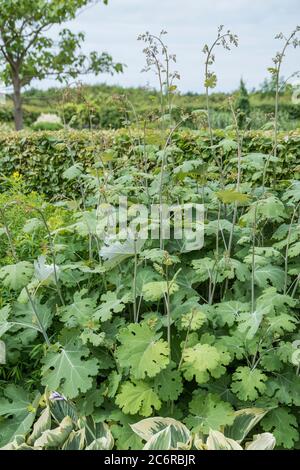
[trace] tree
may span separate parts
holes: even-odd
[[[265,78],[263,82],[260,86],[258,90],[261,93],[269,96],[273,96],[276,91],[276,76],[272,75],[270,79],[266,78]],[[284,77],[280,77],[279,80],[279,88],[281,93],[284,93],[286,84]]]
[[[113,62],[112,57],[106,53],[92,52],[87,56],[80,52],[80,48],[84,39],[84,33],[74,34],[69,29],[63,28],[59,33],[58,42],[46,35],[53,25],[60,25],[75,18],[82,9],[95,2],[88,0],[0,0],[0,63],[1,67],[0,76],[6,86],[12,86],[16,129],[20,130],[23,126],[22,99],[22,88],[30,84],[33,79],[41,80],[51,75],[61,82],[65,81],[68,77],[75,78],[79,75],[92,72],[96,74],[103,72],[122,72],[122,64]],[[106,5],[109,0],[102,0]]]
[[[245,124],[246,118],[249,116],[251,107],[250,106],[250,102],[248,92],[244,81],[241,78],[240,85],[240,86],[236,103],[236,108],[240,114],[238,116],[239,124],[242,128]]]

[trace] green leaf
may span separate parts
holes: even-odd
[[[225,325],[232,326],[238,320],[240,320],[240,315],[247,311],[250,307],[249,303],[245,303],[238,301],[230,301],[219,303],[214,305],[214,317],[218,323],[218,325],[222,327]]]
[[[141,268],[137,270],[136,287],[136,297],[142,296],[143,288],[144,285],[150,282],[152,282],[158,280],[160,276],[159,276],[157,272],[153,269],[149,267],[144,267],[146,268]]]
[[[257,332],[259,328],[264,316],[268,314],[272,310],[272,306],[261,306],[257,305],[257,309],[253,312],[242,312],[238,320],[239,320],[238,330],[246,334],[246,339],[252,339]]]
[[[9,315],[11,310],[11,306],[9,305],[5,305],[4,307],[0,309],[0,338],[14,325],[8,321]]]
[[[282,198],[285,201],[289,199],[296,203],[300,201],[300,186],[299,181],[294,181],[290,187],[290,189],[285,192]]]
[[[87,416],[92,415],[96,408],[100,407],[104,401],[103,392],[104,391],[100,388],[96,388],[98,387],[94,384],[92,388],[86,392],[86,394],[82,397],[76,400],[76,404],[81,416]]]
[[[141,249],[145,242],[145,240],[138,240],[136,241],[130,238],[123,243],[117,241],[107,246],[103,246],[100,251],[100,256],[105,260],[104,264],[107,269],[111,269],[116,266],[122,262],[126,259],[133,256],[141,251]]]
[[[299,324],[299,321],[291,315],[283,313],[284,314],[278,315],[280,316],[272,317],[268,318],[269,327],[269,331],[273,333],[273,334],[277,334],[281,336],[286,332],[291,332],[295,330],[296,329],[296,325]]]
[[[247,265],[243,263],[238,260],[232,258],[224,257],[217,261],[213,259],[208,258],[204,258],[199,260],[194,260],[192,263],[194,269],[195,269],[198,276],[197,279],[199,282],[203,282],[208,279],[212,279],[215,283],[219,283],[224,281],[224,279],[232,279],[236,276],[238,280],[243,282],[249,278],[250,274]]]
[[[0,450],[10,450],[8,451],[15,450],[32,450],[32,447],[28,446],[27,445],[25,442],[25,436],[18,435],[10,442],[4,446],[0,448]]]
[[[149,282],[143,285],[142,292],[144,299],[147,301],[155,302],[161,299],[169,290],[169,295],[173,294],[174,292],[178,291],[179,287],[177,283],[173,281],[168,283],[165,281],[156,281],[152,282]]]
[[[298,256],[300,253],[300,242],[297,242],[289,247],[288,252],[288,256],[291,258]]]
[[[219,339],[218,344],[226,348],[226,350],[230,353],[232,357],[235,357],[240,360],[247,356],[248,348],[252,346],[253,340],[245,340],[245,335],[238,330],[234,330],[230,336],[223,336]],[[254,347],[256,347],[256,343],[254,343]]]
[[[215,73],[211,72],[209,73],[208,73],[206,78],[205,81],[204,85],[206,88],[210,88],[212,89],[216,87],[217,83],[217,77]]]
[[[300,397],[299,393],[300,387],[300,376],[296,375],[294,371],[285,370],[281,372],[274,372],[272,378],[268,380],[266,394],[267,396],[276,398],[279,402],[290,406],[294,405],[296,406],[300,406]]]
[[[107,379],[108,385],[106,390],[105,395],[111,398],[112,398],[115,396],[118,389],[120,383],[122,379],[122,374],[120,374],[116,371],[112,371],[108,376]]]
[[[249,400],[253,401],[261,394],[266,390],[266,386],[264,382],[267,380],[266,375],[257,369],[251,369],[245,366],[244,367],[240,366],[236,370],[232,376],[233,383],[231,387],[233,392],[237,395],[239,399],[246,401]]]
[[[23,228],[23,231],[26,233],[30,234],[34,232],[36,230],[42,227],[43,227],[43,223],[40,219],[36,218],[32,218],[28,220],[27,220]]]
[[[84,297],[87,293],[87,289],[82,289],[81,291],[75,292],[74,296],[73,303],[64,307],[59,310],[59,312],[61,319],[66,325],[69,329],[77,326],[85,327],[89,326],[92,321],[96,303],[94,298],[88,297]]]
[[[270,287],[266,289],[265,289],[262,295],[257,299],[257,303],[262,306],[272,305],[274,308],[279,310],[279,313],[282,313],[286,305],[293,307],[296,305],[296,300],[291,297],[288,295],[279,294],[274,287]]]
[[[129,367],[133,377],[137,379],[142,379],[146,376],[153,377],[158,374],[161,370],[166,368],[169,362],[169,350],[168,345],[165,341],[161,339],[162,333],[155,333],[145,324],[131,324],[120,331],[118,338],[121,344],[117,349],[117,357],[119,362],[122,367]]]
[[[274,162],[278,162],[278,158],[266,154],[260,153],[248,153],[250,154],[243,155],[242,162],[242,167],[246,169],[259,171],[263,172],[266,161]],[[231,160],[234,162],[238,162],[237,158]]]
[[[232,424],[235,418],[233,409],[231,405],[223,401],[216,395],[202,391],[195,392],[192,400],[189,405],[190,415],[185,420],[186,425],[191,431],[196,433],[198,432],[208,434],[211,429],[216,431],[221,430],[223,426]]]
[[[116,404],[121,408],[124,413],[129,414],[136,414],[138,413],[143,416],[150,416],[154,410],[159,410],[161,406],[161,402],[158,396],[149,384],[145,382],[139,381],[132,382],[126,382],[121,386],[121,390],[116,399]]]
[[[2,446],[13,440],[17,435],[25,435],[30,429],[34,421],[40,399],[40,395],[38,392],[33,398],[20,387],[10,384],[4,389],[4,398],[0,398],[0,416],[5,418],[3,422],[0,423],[0,446]]]
[[[276,287],[280,291],[282,291],[284,283],[284,273],[283,269],[278,266],[270,265],[265,266],[259,266],[255,267],[254,274],[254,278],[255,284],[262,288],[266,288],[270,284]]]
[[[239,317],[239,324],[238,329],[242,332],[247,332],[246,338],[251,339],[254,337],[264,319],[268,328],[268,332],[282,335],[286,331],[293,332],[298,322],[297,319],[285,312],[285,306],[287,305],[291,307],[295,306],[295,300],[287,295],[282,295],[276,292],[276,288],[271,287],[264,290],[264,293],[257,299],[255,311],[253,313],[249,312],[243,312]],[[276,314],[276,312],[280,312],[280,314]]]
[[[218,145],[220,147],[222,147],[225,152],[229,152],[230,151],[238,148],[238,146],[237,142],[236,142],[231,139],[225,138],[226,139],[222,139]]]
[[[271,196],[264,199],[259,200],[251,205],[249,210],[246,214],[242,216],[241,220],[247,223],[253,224],[256,217],[257,220],[271,220],[275,222],[280,222],[285,219],[287,215],[285,207],[281,200],[274,196]]]
[[[95,358],[84,360],[81,357],[86,357],[89,352],[87,348],[80,345],[80,344],[73,340],[66,344],[64,347],[60,347],[57,352],[49,351],[43,360],[42,375],[43,375],[42,384],[46,386],[51,390],[61,391],[67,398],[73,398],[78,396],[79,392],[85,392],[91,388],[93,383],[92,377],[96,375],[98,371],[98,362]]]
[[[83,211],[79,213],[75,214],[77,221],[72,225],[68,228],[76,232],[83,237],[91,235],[98,235],[102,233],[104,228],[105,223],[104,222],[101,224],[102,220],[97,218],[96,210],[92,210],[90,211]]]
[[[227,190],[220,191],[216,193],[217,197],[225,204],[235,203],[244,204],[248,202],[250,197],[246,194],[236,191],[229,189]]]
[[[162,401],[173,401],[177,400],[180,394],[182,393],[183,387],[181,376],[179,370],[174,368],[175,364],[170,364],[166,369],[162,370],[159,374],[155,376],[154,381],[154,389],[157,393],[159,397]]]
[[[209,379],[209,372],[213,377],[218,377],[227,370],[222,365],[227,365],[230,361],[230,355],[225,351],[217,348],[208,344],[197,344],[193,347],[187,348],[183,351],[183,360],[182,369],[183,369],[185,378],[190,381],[195,376],[196,381],[201,384],[207,382]]]
[[[84,329],[80,336],[80,340],[81,339],[83,344],[85,345],[89,342],[94,346],[99,346],[104,344],[105,342],[105,333],[103,332],[93,331],[95,330],[88,328]]]
[[[50,307],[46,304],[42,304],[38,298],[35,298],[32,303],[28,303],[24,304],[17,302],[13,304],[11,316],[11,322],[16,324],[16,327],[21,328],[32,328],[35,329],[29,333],[33,340],[36,335],[36,331],[42,331],[39,324],[40,322],[46,332],[51,325],[53,317],[53,314]],[[39,323],[36,316],[35,309],[38,313],[39,319]],[[35,308],[34,311],[33,304]]]
[[[275,436],[277,445],[288,449],[292,449],[299,438],[298,426],[296,417],[286,408],[277,408],[277,409],[270,411],[267,416],[263,419],[261,423],[262,427],[265,431],[271,431]]]
[[[210,278],[212,275],[213,269],[215,268],[216,264],[215,260],[214,260],[210,258],[206,257],[199,260],[196,260],[192,261],[192,265],[196,272],[197,273],[199,282],[203,282]]]
[[[125,304],[128,300],[128,296],[124,296],[120,299],[117,298],[116,292],[109,291],[101,296],[101,300],[102,304],[99,306],[97,308],[94,315],[96,319],[101,320],[99,321],[104,322],[111,319],[114,313],[119,313],[123,311],[125,307]]]
[[[180,262],[180,260],[177,256],[173,255],[170,255],[167,251],[158,249],[159,248],[152,248],[154,249],[144,250],[140,255],[141,259],[149,260],[153,262],[154,263],[163,264],[167,261],[172,263],[173,264]]]
[[[3,285],[8,288],[16,291],[20,290],[28,284],[32,277],[33,273],[33,265],[26,261],[22,261],[15,264],[5,266],[0,269],[0,278],[3,282]]]
[[[77,178],[82,174],[83,170],[83,165],[80,163],[76,163],[63,172],[62,177],[68,180],[72,180]]]
[[[184,330],[196,331],[202,327],[206,322],[207,321],[207,317],[206,313],[202,310],[200,306],[193,308],[191,311],[186,313],[181,316],[181,328]]]
[[[122,450],[126,450],[130,449],[135,450],[139,450],[143,448],[142,440],[135,434],[131,428],[131,424],[133,424],[139,419],[134,416],[129,416],[124,414],[119,410],[114,412],[110,415],[109,419],[115,422],[116,420],[119,424],[112,424],[110,428],[114,437],[116,441],[116,445],[117,449]]]

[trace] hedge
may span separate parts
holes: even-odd
[[[23,106],[23,114],[24,124],[27,126],[31,126],[37,119],[42,113],[46,113],[51,112],[50,109],[27,105],[25,103]],[[5,123],[14,122],[14,110],[12,104],[8,104],[4,106],[0,104],[0,122]]]
[[[101,153],[108,149],[114,149],[114,162],[119,165],[126,164],[126,159],[135,158],[137,146],[141,143],[141,137],[135,132],[135,138],[131,136],[132,132],[123,129],[116,131],[86,131],[29,132],[23,131],[18,133],[12,132],[0,135],[0,175],[8,177],[17,172],[23,175],[27,193],[33,190],[44,194],[48,197],[59,197],[63,194],[69,196],[74,195],[74,184],[70,185],[62,176],[63,171],[72,165],[74,161],[82,163],[87,168],[94,162],[100,160]],[[278,163],[270,165],[269,171],[270,176],[282,181],[300,178],[300,132],[291,132],[279,135]],[[201,158],[209,161],[212,157],[208,133],[200,131],[181,131],[174,135],[173,142],[179,150],[174,153],[174,158],[178,160],[178,164],[185,160]],[[245,135],[243,150],[244,154],[255,152],[271,154],[273,145],[272,140],[272,134],[267,132],[250,132]],[[225,163],[236,154],[236,150],[229,145],[233,137],[223,131],[218,131],[214,133],[215,154]],[[152,131],[146,135],[146,144],[155,145],[155,149],[159,150],[164,142],[164,137],[157,131]],[[153,167],[158,166],[154,156],[151,163]],[[2,190],[6,189],[3,182]]]
[[[60,115],[65,122],[75,129],[95,128],[100,129],[121,129],[124,125],[124,121],[129,118],[133,119],[133,116],[128,107],[126,112],[121,100],[111,98],[103,97],[103,99],[93,100],[90,107],[83,103],[68,103],[42,107],[42,106],[29,105],[25,103],[23,107],[24,121],[25,125],[31,127],[41,113],[55,113]],[[281,102],[279,114],[282,128],[291,128],[290,123],[300,120],[300,106],[292,103]],[[261,102],[251,105],[252,124],[252,128],[256,128],[254,115],[259,113],[261,117],[260,127],[265,124],[269,115],[274,115],[274,104]],[[136,109],[138,115],[143,119],[148,119],[149,115],[160,116],[160,109],[151,102],[151,105],[143,104],[139,104]],[[224,103],[212,102],[212,110],[213,114],[226,116],[224,123],[224,128],[232,121],[231,113],[224,108]],[[192,113],[195,109],[195,103],[180,105],[172,110],[172,116],[176,121],[181,115]],[[14,118],[12,103],[8,103],[4,106],[0,106],[0,122],[12,122]],[[186,123],[189,127],[195,128],[191,121]]]

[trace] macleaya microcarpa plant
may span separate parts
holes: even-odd
[[[87,169],[70,149],[70,166],[62,174],[65,183],[78,198],[61,197],[51,201],[33,203],[13,189],[1,198],[0,232],[3,256],[0,269],[0,338],[6,345],[6,362],[0,370],[0,445],[5,448],[86,448],[125,449],[158,448],[235,449],[274,448],[292,448],[298,445],[299,369],[299,269],[300,255],[299,214],[300,191],[299,182],[291,179],[269,187],[270,175],[263,177],[268,154],[245,152],[244,141],[245,128],[240,132],[233,108],[234,125],[217,144],[221,166],[215,163],[210,142],[203,148],[202,133],[193,133],[194,151],[189,151],[180,133],[181,122],[171,122],[153,136],[146,126],[136,139],[130,132],[108,146],[104,137]],[[199,203],[205,206],[204,248],[186,250],[183,240],[171,236],[168,240],[149,238],[142,244],[138,237],[123,240],[117,236],[123,230],[119,221],[117,235],[108,234],[108,218],[102,209],[110,204],[116,206],[121,195],[127,198],[130,222],[138,226],[139,217],[134,205]],[[53,404],[69,408],[58,416],[53,410]],[[91,425],[95,432],[89,435]]]

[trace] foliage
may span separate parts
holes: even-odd
[[[239,92],[235,105],[237,109],[239,114],[238,115],[239,126],[241,127],[245,127],[247,117],[249,118],[251,108],[250,103],[248,92],[244,81],[241,78]]]
[[[223,131],[192,131],[178,130],[186,118],[181,116],[175,125],[170,113],[161,115],[160,125],[154,130],[145,122],[118,132],[47,132],[11,134],[2,138],[0,165],[1,176],[0,213],[1,260],[0,275],[0,338],[6,348],[6,363],[0,368],[0,445],[15,448],[106,448],[127,449],[154,448],[239,449],[244,441],[247,449],[272,449],[276,443],[277,449],[299,447],[299,277],[300,249],[299,221],[300,199],[298,149],[299,135],[294,133],[278,135],[276,122],[276,153],[273,132],[240,133],[238,124]],[[205,235],[201,248],[177,236],[175,216],[170,218],[170,236],[163,238],[164,227],[152,237],[141,238],[139,230],[145,225],[138,212],[153,206],[202,204],[204,218],[199,228]],[[162,73],[171,59],[159,38],[146,35],[148,66],[154,66],[148,54],[160,55],[156,48],[158,40],[164,57],[157,70]],[[220,27],[216,43],[227,48],[236,44],[236,37]],[[215,77],[210,68],[214,60],[207,48],[206,89],[214,85]],[[172,109],[171,90],[164,90],[162,112]],[[146,218],[152,228],[157,229],[160,212]],[[172,71],[166,68],[163,79],[171,86]]]
[[[63,126],[60,117],[54,114],[41,114],[35,122],[34,121],[33,128],[35,130],[59,130],[63,128]]]
[[[33,415],[33,410],[27,410],[27,415],[33,417],[29,426],[15,433],[13,440],[1,448],[1,450],[111,450],[114,444],[114,439],[108,427],[105,423],[96,423],[91,416],[87,417],[80,415],[71,401],[67,402],[62,395],[55,393],[50,396],[46,393],[43,398],[35,403],[36,409]],[[35,413],[38,413],[38,418],[34,421]],[[7,410],[8,415],[11,411]]]
[[[4,257],[0,268],[1,286],[0,332],[7,349],[7,364],[1,367],[1,387],[2,445],[12,442],[20,431],[29,432],[37,408],[35,401],[45,386],[73,400],[79,413],[110,424],[118,448],[140,448],[142,443],[129,426],[141,419],[158,415],[181,419],[192,433],[201,433],[202,446],[215,445],[221,435],[209,432],[227,432],[228,438],[240,441],[245,437],[232,428],[236,420],[246,426],[253,421],[256,433],[273,432],[279,447],[291,448],[298,443],[297,418],[299,376],[294,357],[298,322],[299,231],[297,223],[300,196],[298,181],[285,182],[262,189],[264,153],[245,153],[242,164],[243,178],[238,191],[232,181],[235,162],[236,142],[228,136],[220,140],[217,148],[229,162],[222,184],[215,181],[216,169],[200,136],[196,134],[196,145],[190,134],[176,134],[169,145],[166,169],[171,186],[163,187],[163,194],[172,204],[179,200],[205,202],[205,246],[199,251],[182,251],[179,240],[166,240],[162,251],[157,240],[148,240],[134,249],[133,243],[115,240],[104,244],[102,233],[105,222],[97,208],[101,202],[117,204],[119,194],[127,195],[129,200],[146,204],[158,198],[157,170],[162,144],[148,143],[143,153],[122,133],[106,137],[115,140],[99,152],[99,161],[90,160],[87,172],[79,155],[73,152],[70,166],[63,162],[64,173],[62,177],[69,190],[82,195],[76,200],[62,199],[51,203],[34,194],[20,195],[27,182],[17,172],[4,182],[8,192],[1,195],[1,235]],[[62,426],[45,435],[45,445],[53,445],[59,435],[81,435],[82,430],[65,420]],[[263,409],[253,419],[241,409],[254,405]],[[64,141],[46,144],[55,151],[67,151]],[[290,145],[291,159],[298,139],[292,136],[285,144]],[[9,425],[14,403],[22,403],[17,408],[13,427]],[[148,139],[162,140],[166,134],[147,134]],[[27,142],[40,142],[43,134],[30,137]],[[266,139],[262,134],[253,138],[256,145]],[[205,173],[198,171],[194,150]],[[148,161],[146,181],[144,167],[145,157]],[[26,439],[13,445],[29,445]],[[23,140],[22,149],[30,149]],[[284,421],[288,434],[280,425]],[[38,175],[30,183],[36,185]],[[166,430],[163,438],[170,439]],[[238,215],[233,218],[234,206]]]
[[[80,51],[84,36],[82,32],[75,34],[70,29],[64,28],[58,33],[58,40],[56,41],[47,34],[49,28],[60,25],[75,18],[78,13],[85,7],[91,4],[91,0],[60,0],[59,4],[56,0],[49,1],[43,0],[33,3],[29,0],[21,0],[14,2],[7,0],[0,0],[0,48],[1,78],[6,85],[13,85],[14,93],[13,97],[16,129],[20,130],[23,124],[22,119],[22,106],[21,93],[22,87],[31,83],[33,79],[41,80],[50,75],[54,76],[60,81],[64,81],[69,77],[75,78],[80,74],[92,72],[96,74],[103,72],[122,71],[122,65],[114,63],[111,56],[106,53],[98,54],[95,50],[87,56]]]
[[[192,449],[197,450],[243,450],[239,442],[228,437],[221,432],[210,428],[206,442],[205,444],[198,433],[194,434],[190,432],[186,426],[179,421],[171,418],[156,417],[145,419],[131,426],[134,432],[142,439],[146,441],[143,450],[188,450]],[[276,441],[273,435],[269,433],[264,433],[254,436],[253,442],[247,442],[244,450],[272,450],[275,446]],[[227,433],[230,432],[230,428],[226,428]],[[246,431],[245,426],[241,431]],[[245,413],[248,410],[240,410]]]
[[[16,172],[27,177],[23,178],[24,190],[28,192],[38,190],[48,196],[57,198],[63,195],[67,197],[78,196],[81,192],[79,183],[70,182],[63,177],[64,171],[70,168],[74,159],[86,168],[94,164],[101,167],[103,161],[109,157],[114,168],[118,172],[123,165],[130,161],[134,166],[134,160],[141,151],[141,145],[146,144],[145,149],[147,153],[147,168],[152,171],[159,158],[159,152],[163,144],[165,134],[158,131],[148,131],[145,136],[138,132],[133,133],[123,130],[114,132],[110,131],[95,132],[85,131],[71,131],[28,133],[27,132],[2,134],[0,140],[0,172],[8,177]],[[175,134],[173,141],[177,148],[175,155],[177,166],[181,165],[185,161],[193,160],[200,158],[209,166],[206,177],[210,180],[214,179],[217,171],[214,164],[207,132],[182,131]],[[244,138],[244,156],[242,164],[245,180],[256,181],[263,175],[265,161],[272,150],[272,136],[268,133],[256,132],[246,134]],[[268,178],[273,177],[275,171],[277,180],[288,180],[292,171],[296,180],[300,173],[299,163],[297,157],[300,139],[298,133],[281,134],[279,141],[278,160],[270,159]],[[215,131],[214,135],[215,153],[222,161],[225,168],[228,182],[234,182],[236,175],[236,151],[234,147],[225,146],[235,141],[232,132]],[[30,171],[24,170],[30,167]]]
[[[137,120],[141,123],[146,122],[154,128],[159,127],[160,107],[160,98],[157,89],[150,90],[145,88],[123,88],[119,86],[110,86],[105,84],[91,85],[78,84],[72,87],[50,88],[46,90],[32,88],[23,91],[23,114],[25,126],[31,127],[41,113],[59,113],[65,125],[77,129],[118,129],[131,124],[138,125]],[[175,122],[183,115],[189,116],[183,126],[194,130],[207,128],[207,117],[204,111],[206,107],[205,95],[196,93],[179,93],[175,90],[172,94],[172,104],[171,115]],[[250,107],[248,128],[255,130],[263,127],[270,128],[270,120],[274,115],[274,107],[273,96],[275,92],[275,88],[267,93],[264,87],[260,90],[248,90],[248,98]],[[279,123],[281,130],[291,130],[299,128],[300,115],[299,106],[292,102],[292,87],[285,87],[285,93],[280,93]],[[232,118],[228,103],[229,94],[218,92],[213,92],[210,97],[212,127],[224,129],[232,124]],[[14,118],[13,105],[11,95],[6,95],[6,104],[0,106],[0,122],[12,122]],[[239,104],[240,93],[238,89],[233,95]]]

